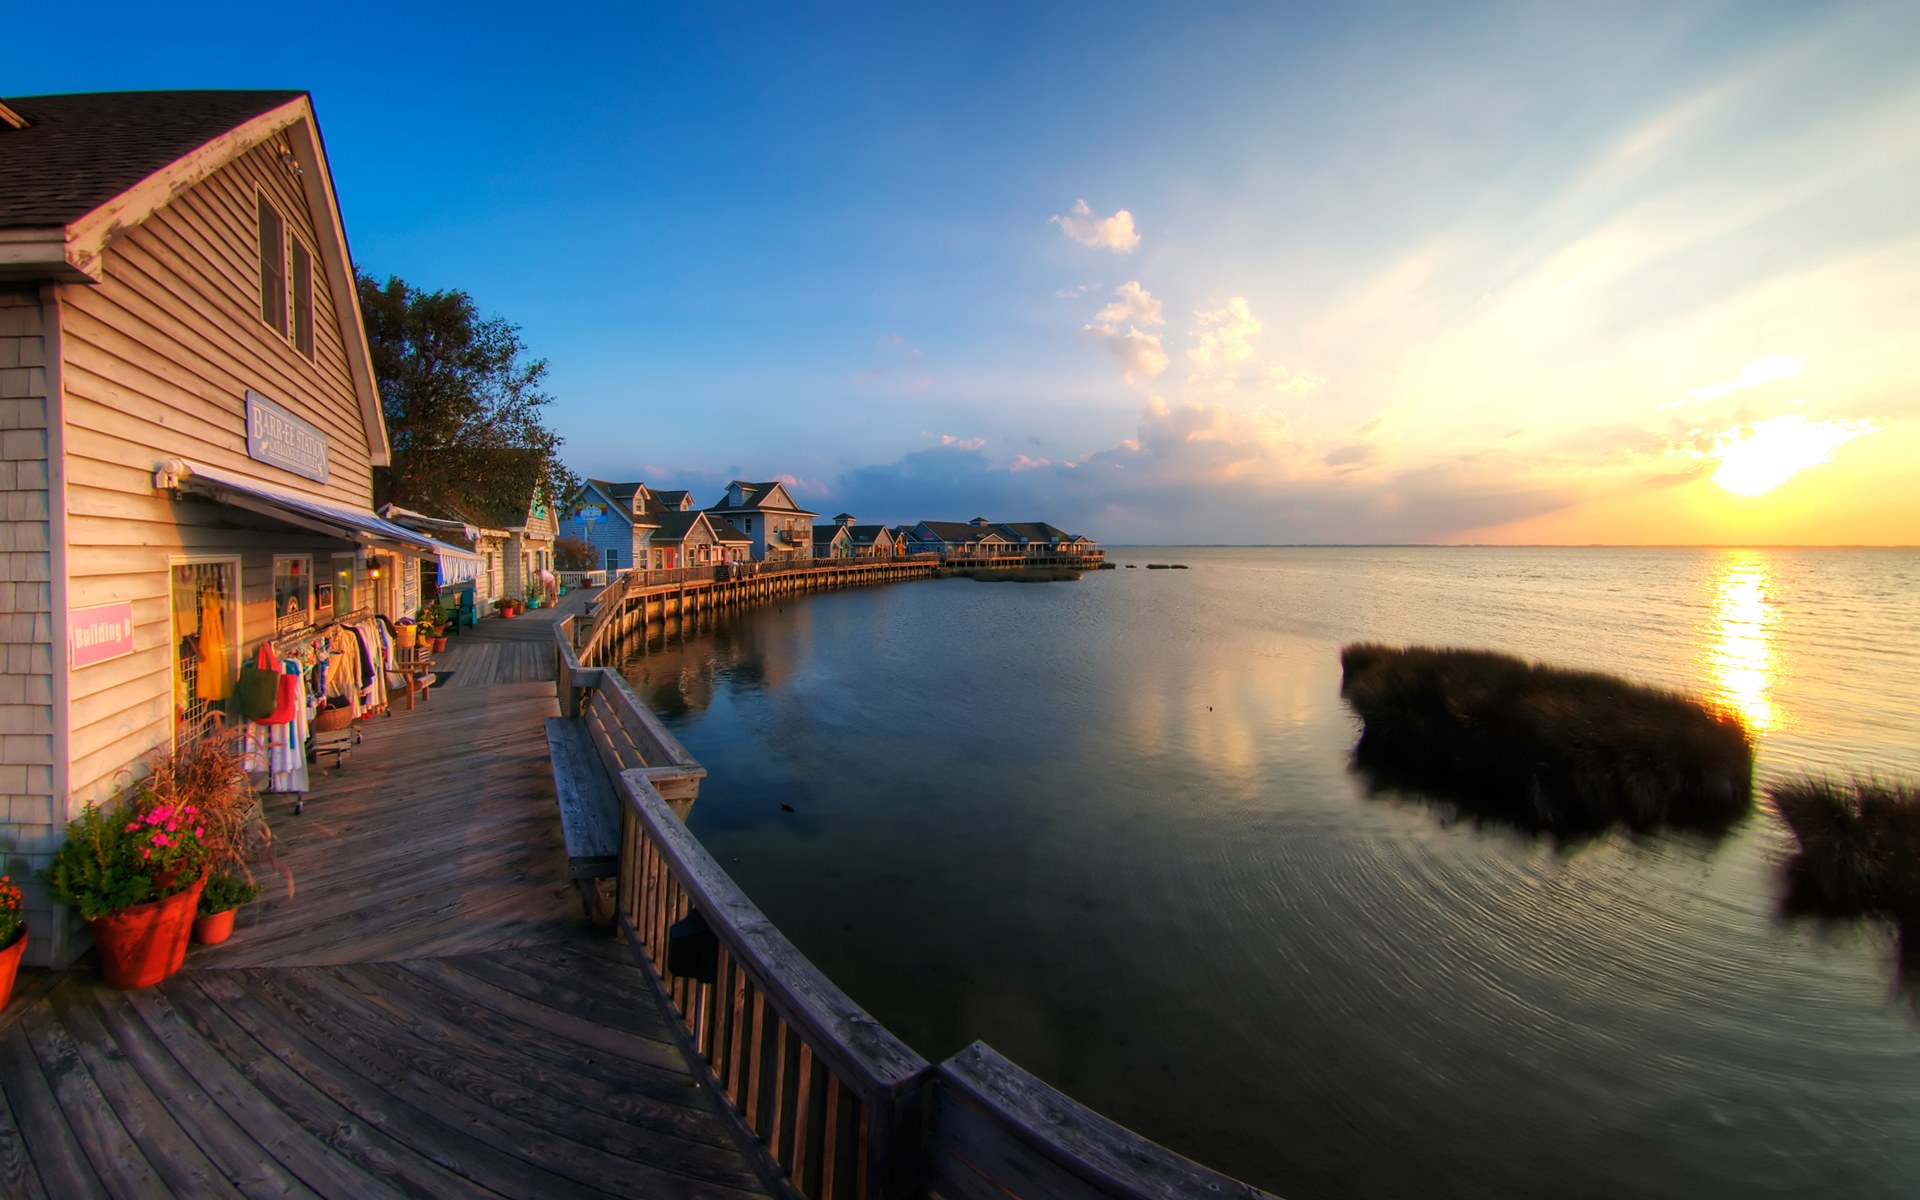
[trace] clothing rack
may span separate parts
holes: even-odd
[[[376,616],[371,609],[361,609],[354,612],[337,617],[322,625],[312,625],[276,636],[268,642],[274,654],[284,656],[325,634],[334,626],[355,623]]]

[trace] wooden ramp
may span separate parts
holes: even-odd
[[[193,950],[185,971],[155,988],[123,993],[103,986],[87,960],[67,973],[28,972],[0,1023],[0,1196],[23,1197],[239,1196],[738,1197],[767,1194],[706,1093],[697,1087],[647,980],[620,943],[585,926],[566,874],[542,722],[556,710],[550,684],[437,689],[429,704],[367,723],[366,739],[340,769],[316,770],[302,816],[284,799],[269,800],[278,861],[293,875],[247,909],[230,944]]]

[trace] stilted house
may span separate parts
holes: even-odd
[[[783,483],[775,482],[752,482],[733,480],[721,500],[705,510],[748,536],[752,542],[752,558],[757,561],[795,561],[809,559],[812,554],[812,521],[817,514],[797,507]]]
[[[52,904],[34,879],[84,804],[104,799],[153,752],[219,722],[239,663],[254,647],[370,612],[404,616],[418,606],[419,561],[456,573],[475,569],[475,556],[375,515],[372,476],[389,452],[345,236],[313,107],[302,91],[128,93],[21,97],[0,102],[0,643],[0,836],[25,867],[31,963],[65,965],[87,946],[85,925]]]

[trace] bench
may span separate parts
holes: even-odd
[[[595,881],[616,877],[619,869],[619,802],[586,726],[579,719],[556,717],[545,720],[557,800],[568,864],[568,876],[580,889],[589,917],[599,922],[607,916],[604,893]]]

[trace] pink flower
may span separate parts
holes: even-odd
[[[137,832],[140,828],[140,822],[137,819],[126,826],[124,832],[132,833]]]
[[[194,830],[194,834],[196,838],[205,838],[204,827],[196,826]]]
[[[154,844],[165,847],[171,844],[165,833],[156,833],[153,838]]]

